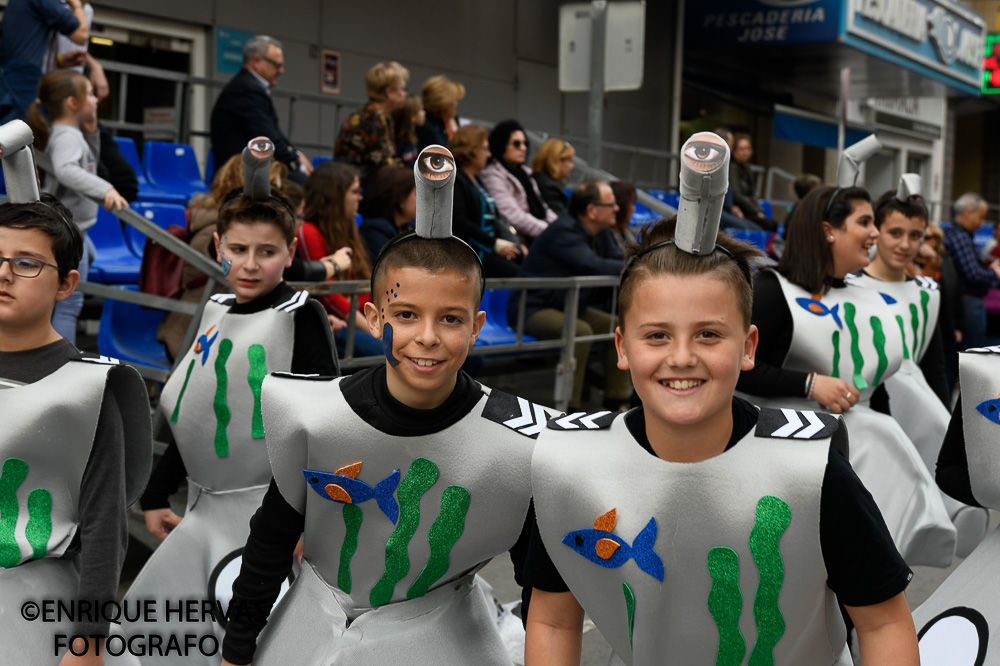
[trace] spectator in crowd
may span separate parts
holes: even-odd
[[[10,0],[4,11],[1,30],[3,37],[0,41],[0,54],[2,58],[2,71],[0,75],[0,125],[16,118],[26,118],[29,105],[36,99],[38,84],[44,72],[54,34],[66,35],[74,44],[82,46],[87,44],[89,37],[89,24],[81,0],[68,0],[65,4],[60,0]]]
[[[499,122],[489,134],[488,140],[491,156],[487,166],[479,172],[480,180],[493,197],[501,216],[513,225],[524,243],[528,245],[558,216],[543,201],[536,182],[531,177],[531,171],[526,165],[529,146],[523,126],[517,121],[512,119]]]
[[[512,277],[516,275],[525,250],[520,244],[515,230],[500,215],[492,197],[478,178],[478,174],[485,166],[490,156],[486,128],[470,124],[459,128],[449,146],[459,168],[456,175],[453,214],[453,231],[455,235],[469,243],[479,254],[484,266],[487,278]]]
[[[426,115],[421,96],[409,95],[403,107],[392,114],[395,131],[395,148],[398,159],[404,166],[412,167],[419,152],[417,142],[417,130],[425,124]]]
[[[367,72],[365,79],[366,92],[369,99],[367,103],[353,112],[343,123],[336,140],[334,154],[336,160],[354,165],[359,171],[362,186],[366,190],[371,177],[382,167],[399,163],[395,149],[395,133],[391,114],[404,107],[407,97],[408,70],[396,61],[386,63],[378,63]]]
[[[729,180],[733,195],[734,203],[733,212],[770,231],[774,231],[777,226],[775,221],[767,217],[754,195],[754,181],[749,168],[753,150],[751,139],[747,134],[737,133],[734,137],[734,147],[730,164],[730,175]]]
[[[636,209],[637,189],[633,184],[625,181],[612,181],[610,186],[614,194],[616,204],[618,208],[615,217],[614,227],[606,232],[602,236],[610,237],[624,259],[626,244],[635,237],[628,229]]]
[[[343,247],[333,254],[318,260],[305,260],[301,252],[296,252],[292,259],[292,264],[283,271],[284,281],[293,282],[321,282],[331,279],[335,273],[346,272],[350,270],[350,248]],[[291,205],[295,213],[296,234],[300,228],[304,220],[305,191],[299,184],[286,179],[280,186],[276,187]],[[348,325],[342,319],[329,315],[330,322],[335,333]]]
[[[220,92],[211,114],[210,131],[215,170],[219,169],[231,156],[240,154],[251,138],[259,136],[269,137],[275,145],[274,158],[288,166],[290,178],[302,182],[313,169],[310,160],[293,146],[280,130],[277,113],[271,99],[271,89],[284,71],[284,57],[281,43],[274,38],[264,35],[257,35],[248,40],[243,48],[243,67]]]
[[[537,238],[517,277],[552,278],[592,275],[618,275],[623,268],[624,258],[602,256],[597,249],[596,236],[614,226],[617,207],[612,189],[607,182],[590,180],[575,187],[571,194],[567,213],[546,228]],[[531,290],[527,293],[524,332],[540,339],[560,338],[563,330],[565,290]],[[617,368],[617,356],[614,346],[609,344],[605,351],[605,409],[618,409],[629,402],[632,391],[629,373]],[[596,294],[588,288],[580,293],[576,336],[586,336],[615,330],[616,317],[591,306]],[[576,411],[581,405],[585,374],[591,343],[585,342],[576,344],[574,352],[576,364],[572,394],[569,401],[570,411]],[[508,321],[516,321],[518,298],[510,298],[507,311]]]
[[[336,248],[348,248],[352,266],[346,271],[336,270],[331,280],[370,280],[372,264],[358,229],[355,218],[362,198],[359,174],[354,166],[339,162],[324,162],[317,167],[307,180],[305,188],[305,220],[298,232],[299,250],[307,260],[328,256]],[[363,294],[358,297],[357,309],[351,313],[350,297],[333,293],[319,299],[329,313],[340,319],[354,318],[355,324],[354,355],[382,355],[382,344],[369,334],[363,312],[364,304],[371,300],[370,294]],[[334,334],[341,352],[346,338],[346,329]]]
[[[412,229],[416,213],[416,193],[413,169],[402,166],[391,166],[379,170],[373,178],[369,194],[362,201],[360,208],[363,221],[359,229],[370,259],[373,264],[384,245],[395,236],[404,231]]]
[[[944,243],[956,269],[964,313],[964,321],[960,327],[962,334],[961,350],[986,346],[986,313],[982,300],[990,287],[1000,287],[1000,259],[993,260],[988,266],[982,264],[974,242],[974,235],[983,224],[987,213],[987,202],[977,193],[968,192],[959,197],[953,205],[954,223],[945,234]]]
[[[423,106],[427,113],[426,122],[416,130],[419,150],[433,144],[448,146],[459,126],[457,112],[458,102],[464,97],[466,92],[463,84],[453,81],[442,74],[428,78],[422,88]]]
[[[940,282],[944,248],[943,242],[944,232],[937,223],[929,222],[925,230],[924,240],[916,257],[907,271],[908,275],[929,277]]]
[[[992,238],[988,239],[982,251],[981,256],[984,263],[988,263],[996,259],[1000,259],[1000,223],[993,225],[993,233]]]
[[[73,69],[78,72],[86,74],[94,87],[95,94],[100,102],[109,96],[110,88],[103,67],[88,51],[89,41],[81,45],[74,42],[71,38],[57,32],[54,36],[54,42],[48,50],[46,58],[45,73],[61,68]],[[94,10],[90,2],[84,1],[83,8],[89,33],[93,22]]]
[[[542,199],[550,209],[559,214],[565,211],[568,203],[568,198],[565,191],[566,182],[574,168],[573,159],[576,150],[569,143],[557,138],[550,138],[543,143],[536,154],[532,162],[532,176],[538,185]]]

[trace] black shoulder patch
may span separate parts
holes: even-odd
[[[286,301],[273,305],[272,308],[279,311],[292,312],[303,306],[307,301],[309,297],[309,293],[303,290],[296,293]]]
[[[1000,344],[995,346],[986,347],[978,348],[971,348],[965,350],[961,353],[993,354],[1000,354]]]
[[[534,440],[544,428],[549,419],[561,413],[556,410],[534,403],[522,398],[492,388],[482,413],[482,417],[507,427]]]
[[[548,429],[569,431],[570,430],[579,430],[583,431],[609,428],[614,420],[620,412],[604,411],[594,413],[578,412],[573,413],[550,420],[548,424]]]
[[[274,372],[269,374],[274,377],[284,378],[297,380],[316,381],[323,381],[325,382],[334,380],[337,377],[314,374],[299,374],[288,372]]]
[[[839,423],[839,418],[828,414],[805,410],[761,408],[755,432],[756,437],[771,438],[804,439],[823,439],[828,438],[837,430]]]
[[[88,352],[81,352],[80,356],[70,360],[75,361],[84,362],[107,365],[122,365],[121,361],[115,358],[102,355],[95,354]]]

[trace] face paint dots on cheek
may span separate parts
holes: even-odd
[[[382,341],[383,351],[386,358],[390,365],[394,367],[398,366],[399,362],[394,356],[392,351],[393,335],[393,330],[391,324],[387,323],[383,327]]]

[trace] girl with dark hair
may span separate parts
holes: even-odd
[[[298,231],[299,249],[307,261],[331,256],[334,248],[346,248],[350,250],[351,268],[345,272],[337,266],[331,280],[370,280],[372,264],[358,230],[355,217],[362,199],[358,168],[339,162],[326,162],[319,165],[307,179],[305,187],[304,222]],[[326,310],[336,317],[346,321],[349,316],[356,317],[355,348],[359,355],[374,355],[382,353],[381,345],[367,333],[367,325],[362,313],[364,304],[370,300],[370,294],[359,295],[357,309],[351,314],[350,297],[333,293],[319,298]],[[335,336],[341,345],[346,337],[346,329],[341,329]]]
[[[517,120],[506,120],[497,124],[489,134],[488,142],[492,157],[479,174],[480,179],[494,199],[500,214],[513,225],[522,239],[528,244],[558,217],[543,201],[537,184],[531,176],[531,171],[526,165],[529,147],[523,126]]]
[[[846,283],[844,277],[869,265],[869,251],[879,236],[868,194],[864,189],[823,187],[812,190],[796,209],[788,223],[787,247],[777,270],[764,270],[755,284],[753,322],[761,332],[756,367],[743,373],[737,389],[754,396],[756,404],[805,409],[821,408],[844,416],[851,434],[850,460],[881,510],[895,542],[908,564],[950,566],[955,548],[955,531],[942,502],[941,496],[915,448],[896,421],[872,408],[871,402],[885,396],[881,383],[899,369],[904,353],[900,329],[877,292]],[[810,423],[789,424],[789,428],[809,429]]]

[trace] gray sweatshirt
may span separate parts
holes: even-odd
[[[60,123],[53,125],[45,153],[51,158],[55,172],[55,178],[48,174],[43,190],[54,195],[72,212],[74,221],[83,231],[96,224],[98,205],[87,196],[102,198],[113,187],[110,183],[96,175],[100,152],[98,134],[84,134],[79,128]]]

